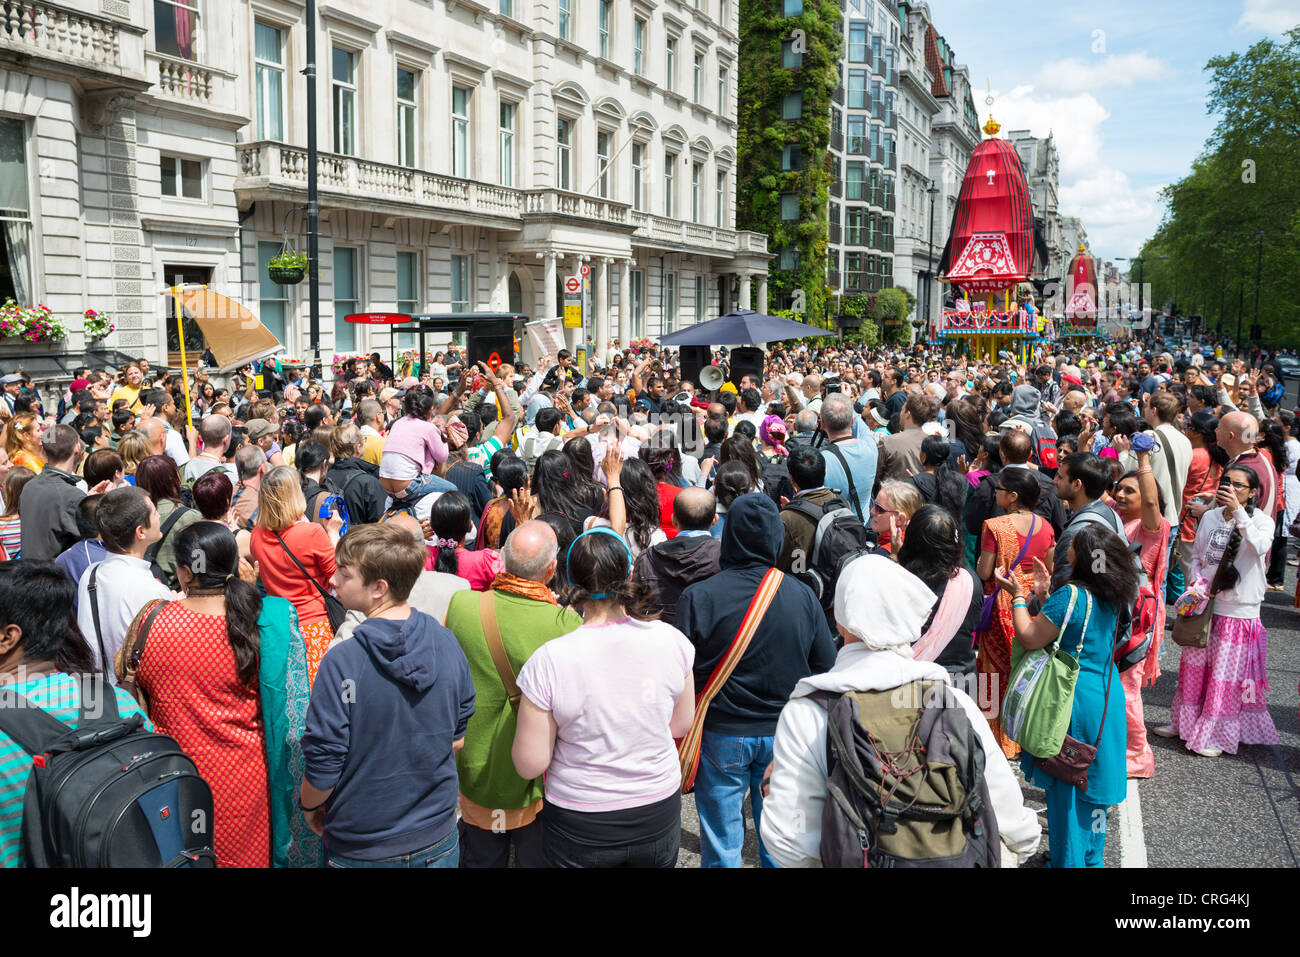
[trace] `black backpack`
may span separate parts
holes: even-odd
[[[873,545],[872,534],[843,499],[836,497],[821,505],[799,498],[794,499],[781,511],[792,511],[804,516],[816,527],[811,552],[804,560],[801,569],[797,560],[791,572],[811,588],[818,599],[834,632],[834,601],[836,584],[843,568],[855,558],[871,552]]]
[[[0,688],[0,729],[33,756],[33,768],[26,787],[23,816],[23,841],[27,867],[79,868],[168,867],[204,868],[217,866],[212,844],[213,802],[210,788],[173,738],[145,731],[140,713],[123,719],[118,713],[115,689],[97,676],[83,677],[79,691],[78,726],[75,731],[21,695]],[[102,703],[102,713],[87,713],[86,704]]]
[[[820,855],[824,867],[966,867],[1001,867],[999,833],[985,778],[985,756],[979,737],[962,705],[943,681],[918,681],[896,688],[873,692],[817,693],[811,696],[827,711],[827,797],[822,811]]]

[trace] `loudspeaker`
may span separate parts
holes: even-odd
[[[765,353],[762,348],[749,346],[732,348],[729,355],[730,365],[730,381],[739,388],[741,378],[747,374],[761,382],[763,375],[765,359]]]
[[[700,382],[698,383],[703,390],[707,392],[713,392],[721,388],[726,380],[720,367],[713,365],[704,366],[700,371]]]
[[[679,368],[681,380],[689,381],[698,386],[700,385],[700,369],[711,364],[711,348],[707,346],[680,346],[679,351]]]
[[[471,364],[482,361],[494,369],[502,363],[512,363],[514,353],[514,323],[511,319],[497,320],[477,320],[468,326],[467,349]]]

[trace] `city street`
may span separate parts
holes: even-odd
[[[1237,754],[1208,759],[1189,752],[1181,742],[1149,735],[1156,759],[1155,777],[1147,781],[1131,781],[1128,800],[1110,812],[1105,855],[1105,867],[1249,868],[1300,867],[1300,724],[1296,709],[1297,683],[1300,679],[1300,611],[1292,607],[1297,570],[1288,565],[1287,592],[1268,594],[1261,616],[1268,633],[1268,708],[1280,735],[1280,747],[1243,746]],[[1167,638],[1161,660],[1162,676],[1144,696],[1148,729],[1166,724],[1175,692],[1180,648]],[[683,800],[682,841],[678,867],[699,867],[699,826],[692,795]],[[1042,790],[1022,783],[1027,804],[1039,813],[1040,823],[1047,825]],[[746,833],[745,866],[758,866],[757,843],[751,827]],[[1046,840],[1029,866],[1041,866]],[[1279,769],[1279,756],[1287,768]]]

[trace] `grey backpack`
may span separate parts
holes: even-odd
[[[976,731],[952,689],[941,681],[916,681],[898,688],[874,692],[818,693],[812,696],[827,710],[828,790],[821,821],[821,859],[824,867],[963,868],[1001,866],[999,835],[984,776],[985,756]]]

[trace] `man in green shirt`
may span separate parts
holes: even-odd
[[[511,532],[502,550],[505,568],[488,592],[464,591],[451,596],[445,624],[453,632],[467,658],[477,695],[475,711],[465,732],[465,745],[457,757],[460,794],[460,862],[462,867],[506,867],[513,847],[519,867],[544,867],[540,821],[536,818],[542,806],[542,779],[525,780],[516,773],[510,753],[516,731],[518,690],[514,680],[530,656],[547,641],[575,630],[583,621],[572,609],[558,609],[547,584],[556,572],[558,544],[552,528],[542,521],[527,521]],[[506,659],[499,668],[488,640],[494,631]]]

